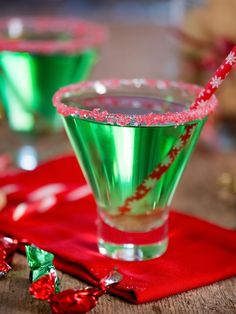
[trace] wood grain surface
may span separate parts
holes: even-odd
[[[155,26],[110,24],[111,38],[103,50],[101,59],[91,77],[95,79],[113,77],[160,77],[170,79],[178,78],[179,69],[178,46],[163,28]],[[225,172],[236,179],[236,150],[229,153],[221,153],[205,151],[198,147],[187,168],[173,202],[173,206],[181,211],[213,222],[225,227],[236,229],[236,193],[225,191],[220,179]],[[214,284],[177,295],[141,305],[132,305],[118,298],[108,295],[101,298],[97,306],[91,313],[112,313],[116,314],[137,313],[169,313],[173,314],[196,313],[236,313],[236,278],[231,278]],[[25,257],[18,254],[15,256],[13,269],[6,278],[0,280],[0,313],[7,314],[44,314],[51,313],[47,303],[32,299],[28,293],[28,272]],[[70,146],[64,134],[45,135],[37,138],[24,138],[9,131],[5,122],[0,125],[0,153],[10,153],[15,157],[19,148],[30,141],[37,148],[40,159],[47,159],[59,154],[71,152]],[[59,272],[63,289],[71,287],[81,287],[85,284],[66,274]]]

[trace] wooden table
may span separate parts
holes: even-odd
[[[161,29],[155,26],[135,25],[131,26],[110,24],[111,40],[104,49],[101,60],[92,75],[93,79],[112,77],[162,77],[170,79],[178,79],[179,71],[178,45]],[[222,173],[228,173],[236,178],[236,150],[229,153],[204,152],[198,147],[188,166],[173,202],[173,206],[184,212],[200,217],[226,227],[236,229],[236,195],[229,192],[224,192],[219,180]],[[139,313],[236,313],[236,278],[232,278],[211,285],[142,305],[132,305],[118,298],[107,295],[101,298],[98,305],[91,313],[112,313],[116,314]],[[10,272],[6,278],[0,280],[0,313],[8,314],[51,313],[47,303],[35,300],[30,297],[27,290],[29,285],[25,256],[17,254],[14,260],[14,270]],[[41,159],[46,159],[62,153],[67,153],[72,150],[65,136],[51,135],[36,139],[34,143],[38,149]],[[5,123],[0,126],[1,139],[0,144],[0,153],[9,152],[13,154],[16,150],[25,140],[9,131]],[[84,285],[81,281],[66,274],[59,273],[62,283],[62,289]]]

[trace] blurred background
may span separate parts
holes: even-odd
[[[119,0],[47,0],[15,0],[7,1],[1,0],[0,2],[3,6],[1,10],[1,15],[12,14],[43,14],[47,13],[59,15],[65,15],[70,14],[99,19],[109,19],[113,21],[116,20],[125,20],[131,22],[159,23],[164,24],[178,22],[181,20],[185,10],[204,3],[204,0]]]
[[[109,39],[101,48],[98,62],[90,74],[89,78],[94,80],[106,78],[130,78],[137,77],[158,78],[174,80],[182,80],[199,84],[205,84],[236,41],[236,0],[105,0],[0,0],[0,17],[9,16],[53,15],[62,18],[71,15],[103,24],[109,29]],[[235,225],[232,218],[235,214],[236,194],[236,87],[236,75],[234,71],[218,93],[220,104],[218,111],[205,127],[197,148],[187,170],[182,184],[175,200],[174,205],[183,210],[190,210],[198,216],[202,208],[202,216],[207,216],[211,221],[216,221],[215,212],[220,213],[218,222],[227,225]],[[12,170],[16,165],[27,170],[34,169],[39,162],[63,154],[73,153],[65,133],[23,134],[12,131],[9,127],[3,108],[0,106],[2,113],[0,124],[0,173],[5,173]],[[230,215],[226,215],[226,206]],[[202,184],[203,172],[205,183]]]
[[[104,24],[109,30],[109,40],[102,46],[99,61],[90,75],[90,79],[143,77],[182,80],[199,84],[204,84],[229,51],[236,40],[236,0],[118,0],[14,0],[8,1],[0,0],[1,9],[0,16],[13,16],[50,15],[63,17],[68,16],[75,16]],[[220,151],[230,151],[235,148],[236,94],[235,84],[236,77],[235,72],[230,75],[231,79],[226,82],[219,93],[221,105],[216,115],[208,124],[202,137],[202,142],[206,149]],[[22,138],[17,135],[13,136],[6,123],[2,121],[1,132],[10,141],[1,141],[0,148],[1,153],[8,151],[14,155],[15,151],[22,145]],[[63,141],[63,145],[59,147],[55,145],[53,149],[42,149],[41,158],[45,159],[58,153],[66,152],[70,149],[67,141]],[[53,141],[60,140],[54,135],[48,135],[45,141],[41,135],[40,140],[34,138],[34,144],[48,146],[50,136],[54,136]]]
[[[0,0],[1,6],[0,16],[25,15],[39,15],[76,16],[105,24],[110,29],[110,39],[104,49],[104,54],[99,65],[98,75],[94,73],[94,78],[100,77],[119,77],[150,76],[174,79],[178,76],[177,71],[179,66],[175,56],[177,52],[175,46],[170,46],[171,34],[166,32],[159,32],[159,28],[171,26],[179,26],[183,23],[187,10],[202,4],[205,0],[96,0],[14,0],[8,1]],[[168,54],[168,62],[162,62],[163,51]],[[172,54],[169,48],[174,49]]]

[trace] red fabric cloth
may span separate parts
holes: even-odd
[[[55,266],[92,284],[96,285],[98,281],[116,266],[124,276],[122,282],[111,292],[133,303],[140,303],[168,296],[205,285],[236,275],[236,232],[222,228],[199,219],[175,212],[171,212],[170,216],[169,247],[166,253],[160,258],[143,262],[125,262],[110,259],[99,254],[96,244],[96,228],[95,224],[96,216],[95,203],[85,184],[84,178],[74,157],[64,157],[43,164],[33,171],[0,178],[0,190],[7,194],[8,204],[0,213],[0,231],[16,237],[25,237],[42,248],[55,253]],[[50,193],[56,194],[53,198]]]

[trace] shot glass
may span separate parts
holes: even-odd
[[[11,129],[15,131],[26,132],[42,132],[59,129],[61,125],[61,120],[57,117],[55,108],[51,104],[51,99],[55,91],[59,88],[68,84],[78,82],[87,78],[98,57],[98,49],[104,41],[106,37],[106,31],[102,26],[74,18],[45,16],[43,17],[26,17],[4,18],[0,19],[0,95]]]
[[[189,109],[194,99],[201,89],[197,86],[183,83],[159,80],[136,79],[128,80],[122,79],[80,83],[63,88],[54,95],[53,102],[63,119],[66,131],[85,176],[92,189],[97,205],[97,212],[98,246],[100,253],[116,259],[131,261],[152,259],[160,256],[166,251],[168,243],[168,216],[172,198],[176,188],[209,114],[213,111],[217,103],[216,97],[212,97],[205,107],[201,107],[195,110]]]

